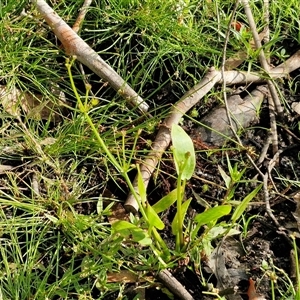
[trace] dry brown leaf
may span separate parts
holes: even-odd
[[[8,88],[7,86],[0,85],[0,100],[3,107],[5,111],[11,115],[16,117],[20,117],[21,113],[21,109],[25,112],[28,118],[39,120],[43,119],[46,120],[50,119],[53,122],[57,122],[61,121],[61,113],[66,111],[66,102],[64,98],[64,94],[56,89],[52,92],[58,96],[57,104],[50,100],[46,100],[42,95],[38,94],[34,94],[27,92],[23,92],[15,87]]]
[[[253,281],[250,277],[249,282],[249,287],[247,292],[248,298],[250,300],[266,300],[266,298],[258,294],[257,293],[255,287],[255,281]]]
[[[235,69],[236,68],[239,66],[247,59],[248,55],[247,51],[243,50],[241,51],[239,51],[231,57],[227,59],[224,66],[226,71]],[[259,37],[261,41],[262,41],[265,36],[266,31],[264,31],[259,34]],[[255,44],[253,38],[249,43],[252,49],[255,49]]]
[[[151,281],[155,280],[154,279],[154,278],[150,276],[144,277],[140,277],[137,275],[127,270],[122,270],[118,273],[108,273],[107,276],[107,282],[117,282],[128,283],[145,282],[146,280]]]
[[[112,207],[110,211],[111,214],[108,217],[109,223],[111,224],[115,222],[120,220],[124,220],[129,221],[129,217],[127,212],[126,211],[124,207],[121,203],[116,202]]]

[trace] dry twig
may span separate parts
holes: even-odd
[[[141,111],[145,113],[148,109],[148,105],[144,101],[124,80],[121,76],[116,73],[95,51],[72,30],[44,0],[31,0],[36,6],[41,15],[52,29],[55,34],[62,43],[65,49],[67,55],[74,56],[81,62],[102,78],[104,81],[109,82],[109,84],[133,106],[138,106]]]
[[[193,300],[194,298],[190,294],[174,276],[167,270],[162,270],[164,271],[159,272],[158,277],[159,279],[172,293],[178,297],[183,300]]]
[[[192,107],[205,95],[209,92],[216,83],[221,80],[221,73],[212,68],[205,76],[200,83],[195,86],[182,97],[175,105],[172,109],[168,117],[164,121],[160,128],[155,140],[152,146],[152,148],[146,159],[140,167],[141,175],[143,179],[145,186],[148,186],[149,181],[152,174],[157,164],[165,150],[170,143],[171,139],[170,131],[173,124],[178,124],[182,116]],[[125,203],[125,209],[135,214],[138,210],[138,205],[133,195],[130,193]],[[133,183],[134,188],[138,193],[138,178],[136,177]]]
[[[265,71],[267,76],[269,77],[270,66],[269,65],[267,61],[266,57],[262,48],[262,45],[259,37],[254,19],[250,8],[248,0],[242,0],[242,3],[244,7],[245,13],[247,17],[249,24],[254,40],[257,49],[259,49],[259,59],[262,66]],[[281,116],[283,113],[283,109],[281,105],[280,100],[277,93],[276,88],[272,80],[270,79],[266,79],[267,83],[276,108],[277,113]]]
[[[276,88],[272,80],[268,79],[267,82],[270,91],[270,95],[268,98],[269,103],[270,121],[272,136],[273,156],[278,150],[278,142],[276,122],[275,114],[274,109],[275,108],[280,118],[284,117],[283,116],[283,108],[281,105]],[[270,66],[263,51],[261,42],[260,41],[256,26],[248,0],[242,0],[243,5],[255,43],[257,49],[259,49],[259,59],[261,64],[263,68],[266,72],[266,74],[269,74]],[[265,17],[268,18],[268,16]]]
[[[78,32],[80,29],[84,20],[86,14],[90,5],[91,5],[92,1],[93,0],[85,0],[81,9],[80,10],[79,14],[72,28],[74,32],[78,33]]]

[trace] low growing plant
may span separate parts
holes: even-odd
[[[231,204],[227,203],[217,206],[208,208],[207,210],[195,216],[192,222],[192,226],[185,226],[185,217],[191,202],[192,198],[185,200],[185,195],[186,183],[193,175],[196,163],[195,152],[192,140],[184,130],[178,125],[173,125],[171,129],[172,146],[173,158],[177,173],[176,188],[153,205],[151,206],[148,201],[146,188],[142,178],[138,164],[133,166],[131,162],[132,154],[127,162],[124,155],[114,155],[106,145],[93,122],[89,114],[90,109],[87,103],[89,86],[86,87],[87,91],[84,103],[76,89],[72,76],[71,68],[75,59],[70,60],[68,58],[66,65],[74,93],[78,102],[79,111],[83,114],[84,118],[89,125],[98,143],[100,148],[114,167],[122,176],[126,182],[130,191],[134,196],[138,204],[141,216],[139,218],[131,214],[130,221],[118,220],[112,224],[112,236],[121,237],[127,241],[140,244],[143,247],[150,247],[157,258],[164,267],[173,259],[187,253],[189,245],[196,245],[192,241],[197,241],[198,247],[206,239],[209,243],[213,239],[229,232],[233,225],[242,214],[250,200],[254,197],[260,188],[259,186],[243,200],[237,207],[230,221],[230,224],[222,224],[217,226],[218,219],[230,213],[232,208]],[[165,228],[165,224],[160,217],[159,214],[169,209],[174,204],[176,208],[176,213],[171,225],[173,234],[175,237],[175,250],[170,250],[161,236],[159,232]],[[138,194],[135,190],[127,173],[136,167],[138,175]],[[199,238],[198,233],[203,226],[207,226],[205,232]],[[132,152],[136,144],[135,140]]]

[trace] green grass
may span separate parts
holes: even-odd
[[[53,91],[53,87],[59,87],[65,94],[68,103],[56,112],[62,120],[55,124],[48,120],[31,119],[21,108],[20,114],[13,116],[1,106],[0,113],[0,164],[11,165],[15,168],[0,176],[0,256],[0,299],[110,299],[126,299],[126,286],[122,283],[107,282],[107,273],[129,270],[142,277],[148,273],[156,273],[161,267],[160,261],[150,248],[135,245],[116,235],[111,235],[111,225],[107,219],[113,203],[125,200],[128,188],[121,176],[101,148],[85,118],[78,108],[65,63],[66,56],[60,43],[40,17],[34,6],[25,1],[8,0],[0,2],[0,85],[34,94],[39,93],[51,103],[58,103],[59,97]],[[85,79],[91,84],[93,94],[87,99],[90,109],[88,114],[110,152],[122,163],[133,164],[144,160],[160,124],[173,104],[188,90],[202,78],[209,67],[219,68],[222,60],[223,46],[231,10],[233,6],[232,1],[181,1],[95,0],[90,8],[80,33],[81,37],[109,63],[148,103],[153,118],[141,120],[137,109],[127,107],[126,101],[89,70],[85,68],[85,77],[76,62],[72,68],[72,75],[81,98],[85,100]],[[265,47],[281,62],[280,52],[285,46],[285,39],[300,44],[298,13],[300,9],[299,0],[283,1],[271,2],[271,40]],[[83,1],[51,1],[55,10],[70,26],[74,23]],[[232,33],[229,43],[227,58],[240,49],[249,49],[250,32],[245,32],[242,37]],[[211,239],[205,245],[201,236],[190,247],[190,255],[195,263],[200,263],[199,252],[206,249],[212,250]],[[172,185],[174,178],[169,153],[159,168]],[[241,179],[227,191],[228,198],[237,199],[238,188],[246,186],[250,194],[249,181]],[[263,11],[256,1],[252,6],[258,29],[263,27]],[[248,50],[249,57],[241,68],[259,69],[255,52]],[[213,165],[220,160],[208,150],[197,153],[207,162]],[[299,187],[299,182],[277,175],[283,185],[291,185],[294,190]],[[239,170],[252,168],[240,155],[237,160]],[[236,20],[246,22],[242,7],[237,10]],[[220,158],[221,162],[229,175],[226,159]],[[156,180],[157,186],[164,186],[159,175]],[[166,263],[172,268],[177,263],[171,260]],[[100,101],[95,105],[91,104],[94,96]],[[229,228],[232,224],[221,223],[220,227]],[[188,117],[189,122],[196,124],[198,120]],[[152,286],[153,282],[146,282],[144,286]],[[107,196],[107,191],[116,194]],[[37,193],[34,184],[40,188]]]

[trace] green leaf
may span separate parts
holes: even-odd
[[[168,194],[162,198],[156,203],[152,206],[156,213],[159,213],[168,209],[177,199],[177,189],[174,189]]]
[[[182,226],[182,224],[178,224],[178,214],[177,212],[172,222],[172,232],[175,236],[177,234],[179,230],[179,226]],[[193,198],[190,198],[182,204],[182,219],[183,221],[186,214],[188,208],[192,199]]]
[[[146,212],[150,227],[151,226],[153,226],[160,230],[164,229],[165,225],[164,224],[151,205],[147,202],[146,203]]]
[[[225,183],[227,189],[228,187],[229,189],[231,182],[231,177],[227,175],[223,169],[222,170],[221,166],[218,165],[218,169]]]
[[[218,219],[230,213],[231,209],[231,205],[223,205],[221,206],[217,206],[209,209],[197,215],[194,219],[194,220],[197,224],[195,228],[192,233],[191,237],[193,240],[196,236],[200,228],[204,225],[217,220]]]
[[[130,239],[142,245],[149,245],[153,242],[152,241],[147,232],[137,226],[126,221],[120,220],[121,221],[117,221],[112,224],[112,231],[113,233],[118,234],[127,239]]]
[[[234,223],[239,219],[246,209],[249,203],[256,195],[260,189],[261,189],[262,185],[260,185],[255,189],[251,192],[251,193],[247,195],[237,207],[234,212],[231,218],[231,219]]]
[[[194,172],[195,167],[196,163],[194,147],[193,143],[191,139],[187,133],[178,125],[174,124],[171,130],[171,135],[173,147],[172,146],[173,151],[174,161],[177,173],[177,174],[181,174],[181,180],[187,180],[191,178]]]

